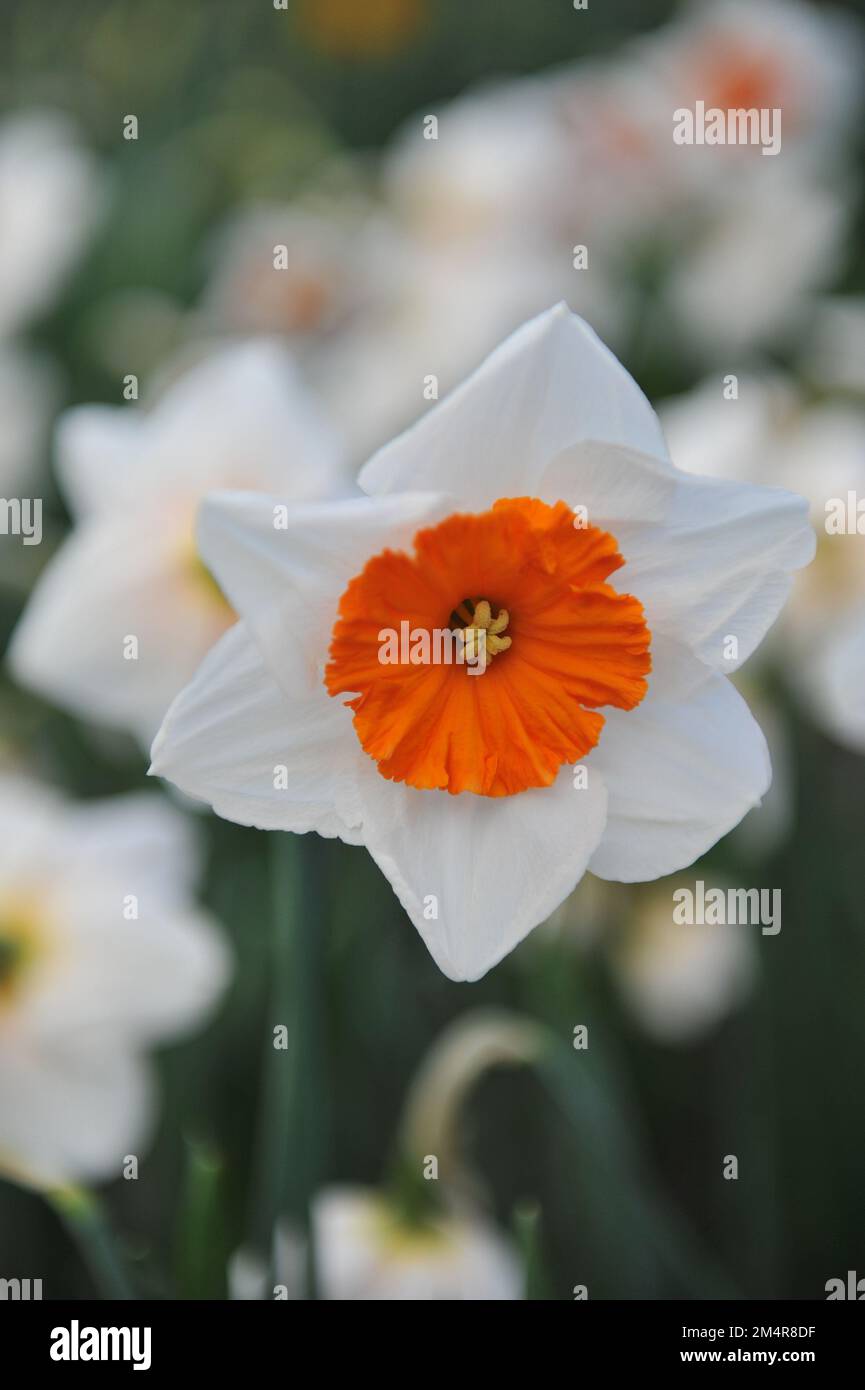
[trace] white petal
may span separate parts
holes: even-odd
[[[194,888],[200,866],[200,856],[196,828],[189,817],[168,802],[164,796],[144,792],[103,798],[67,806],[62,828],[53,836],[52,859],[65,855],[70,866],[81,868],[88,865],[96,873],[110,873],[141,885],[150,899],[157,898],[162,903],[178,903],[188,899]]]
[[[35,1051],[30,1046],[13,1048],[0,1056],[0,1169],[40,1187],[120,1177],[127,1153],[139,1154],[152,1120],[154,1106],[149,1073],[138,1059],[119,1047],[91,1048],[73,1046],[67,1041]]]
[[[707,1032],[741,1003],[755,980],[757,960],[753,937],[746,926],[734,923],[715,925],[676,924],[673,920],[673,889],[688,886],[676,880],[650,891],[650,896],[639,903],[628,929],[617,940],[611,957],[617,982],[634,1015],[648,1033],[665,1043],[681,1043]]]
[[[262,338],[223,347],[184,371],[166,390],[147,417],[149,465],[154,481],[175,482],[179,468],[184,482],[199,483],[201,488],[255,486],[294,498],[315,498],[346,490],[347,481],[342,470],[342,451],[337,438],[301,381],[292,354],[279,340]]]
[[[640,705],[629,711],[605,709],[606,722],[599,743],[586,760],[590,776],[598,769],[609,791],[608,823],[589,869],[603,878],[629,882],[655,879],[691,864],[740,821],[749,809],[758,804],[770,783],[771,771],[765,739],[740,695],[728,680],[704,667],[687,649],[657,638],[652,646],[653,664],[648,693]]]
[[[64,804],[53,789],[30,778],[5,772],[0,778],[0,885],[17,876],[26,878],[44,872],[47,849],[61,836],[64,823]]]
[[[563,451],[552,460],[539,482],[535,495],[552,504],[563,499],[570,507],[585,506],[589,523],[612,531],[618,539],[631,533],[622,526],[644,526],[650,523],[663,523],[674,498],[677,486],[677,472],[658,458],[626,448],[593,441],[588,441]]]
[[[829,631],[824,642],[815,641],[806,655],[811,670],[803,673],[802,685],[813,706],[816,717],[834,738],[858,751],[865,751],[865,614],[860,610]]]
[[[206,914],[167,905],[158,896],[149,894],[147,883],[133,874],[96,879],[84,872],[57,887],[50,906],[63,915],[60,948],[65,956],[33,986],[21,1019],[21,1029],[44,1044],[51,1039],[59,1049],[70,1039],[108,1050],[118,1045],[140,1045],[185,1035],[198,1026],[224,990],[230,974],[230,959],[224,940]],[[126,893],[140,894],[138,918],[126,921],[122,910]]]
[[[829,190],[814,180],[784,171],[773,158],[759,163],[777,167],[756,169],[751,177],[726,186],[724,202],[719,215],[710,220],[696,249],[675,262],[667,289],[670,307],[683,332],[705,357],[722,352],[733,357],[753,345],[807,330],[809,305],[816,290],[834,281],[841,268],[843,243],[849,219],[849,201],[845,188]],[[779,243],[784,245],[784,256],[777,255]]]
[[[516,1300],[522,1296],[524,1280],[515,1252],[494,1227],[477,1216],[443,1214],[435,1219],[429,1231],[420,1233],[399,1225],[397,1216],[377,1193],[362,1188],[338,1187],[320,1191],[313,1206],[313,1233],[323,1298],[330,1300],[357,1301],[480,1301]]]
[[[678,483],[663,525],[619,529],[626,565],[614,576],[617,590],[634,594],[643,603],[650,630],[689,644],[707,665],[731,674],[754,651],[777,616],[791,588],[792,572],[813,559],[815,539],[805,500],[784,490],[678,474]],[[737,637],[738,655],[727,657],[726,637]]]
[[[81,405],[68,410],[59,419],[55,437],[56,465],[59,479],[65,498],[78,517],[111,509],[129,498],[142,479],[138,471],[146,439],[141,413],[133,408],[102,405]]]
[[[276,490],[288,498],[313,498],[344,492],[349,483],[343,469],[341,445],[300,380],[291,353],[278,341],[266,339],[223,347],[190,366],[187,362],[173,364],[170,370],[180,373],[151,408],[84,406],[69,410],[61,419],[57,434],[58,469],[65,494],[78,515],[140,505],[142,498],[177,499],[177,506],[190,510],[202,493],[212,488],[247,487]]]
[[[16,678],[86,718],[133,729],[149,742],[172,698],[190,677],[204,653],[225,629],[228,610],[196,576],[191,551],[188,558],[160,513],[139,513],[128,516],[99,517],[79,528],[45,572],[13,636],[9,659]],[[124,643],[130,635],[138,639],[138,659],[125,659]]]
[[[244,825],[301,832],[312,830],[356,842],[360,814],[355,787],[357,763],[365,757],[354,732],[349,711],[319,684],[304,697],[286,698],[243,621],[230,630],[210,652],[190,685],[175,699],[153,745],[151,773],[169,778],[189,796],[208,802],[219,815]],[[279,767],[285,767],[286,789],[275,786]]]
[[[462,385],[401,436],[378,452],[362,470],[358,482],[370,494],[428,488],[453,493],[462,505],[483,510],[499,497],[535,495],[544,470],[559,453],[587,440],[619,445],[665,460],[666,450],[657,417],[637,384],[585,323],[561,304],[532,320],[510,336]]]
[[[565,767],[554,785],[501,798],[418,790],[385,780],[371,765],[360,786],[363,809],[363,841],[390,883],[443,973],[456,980],[478,980],[558,906],[580,879],[604,829],[607,796],[600,775],[590,775],[588,787],[576,789],[571,768]]]
[[[341,594],[349,582],[383,548],[408,549],[418,528],[435,522],[453,508],[448,500],[432,494],[409,494],[385,498],[359,498],[327,503],[288,505],[287,518],[280,515],[280,528],[274,526],[275,509],[285,509],[281,499],[252,493],[216,493],[206,498],[199,513],[198,536],[202,556],[235,608],[250,625],[273,670],[287,691],[310,689],[320,681]]]
[[[0,125],[0,338],[6,338],[49,306],[94,228],[104,205],[102,181],[93,157],[79,144],[76,129],[62,113],[46,109],[31,109],[5,117]]]

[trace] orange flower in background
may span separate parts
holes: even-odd
[[[297,7],[298,25],[302,33],[313,45],[333,58],[347,58],[361,61],[388,58],[411,43],[423,26],[429,10],[425,0],[364,0],[363,4],[354,0],[301,0]]]

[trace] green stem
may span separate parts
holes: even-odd
[[[525,1282],[524,1295],[528,1301],[549,1301],[553,1295],[545,1267],[541,1243],[541,1208],[536,1202],[522,1202],[513,1212],[513,1227],[522,1255]]]
[[[224,1275],[226,1255],[222,1217],[221,1190],[223,1167],[220,1157],[206,1144],[187,1137],[185,1141],[186,1170],[177,1241],[177,1286],[183,1299],[225,1299]]]
[[[273,927],[271,945],[271,996],[265,1052],[258,1182],[252,1229],[254,1247],[270,1256],[274,1226],[284,1214],[308,1240],[310,1229],[310,1205],[324,1168],[327,1144],[323,1023],[323,976],[325,937],[325,896],[327,843],[314,834],[300,836],[276,834],[272,838]],[[315,1281],[314,1260],[310,1245],[309,1296],[314,1296]],[[275,1046],[275,1030],[285,1027],[289,1046]]]
[[[98,1199],[90,1193],[75,1186],[49,1191],[45,1196],[76,1244],[82,1257],[103,1297],[109,1300],[131,1300],[135,1296],[118,1250],[110,1224]]]

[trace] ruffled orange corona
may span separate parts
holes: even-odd
[[[624,563],[613,535],[594,526],[578,526],[574,512],[561,501],[553,507],[534,498],[501,499],[486,513],[454,515],[414,536],[414,554],[386,550],[372,558],[341,595],[324,681],[330,695],[348,695],[358,738],[384,777],[418,788],[503,796],[551,784],[562,764],[583,758],[597,743],[605,721],[598,706],[632,709],[645,695],[651,635],[638,599],[616,591],[604,581]],[[429,650],[436,651],[434,633],[460,628],[469,661],[481,644],[486,648],[486,666],[481,675],[465,663],[387,664],[381,660],[382,634],[408,621],[412,633],[430,633]]]

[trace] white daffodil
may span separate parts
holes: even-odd
[[[139,1153],[155,1109],[145,1050],[194,1026],[219,994],[227,977],[227,955],[208,918],[193,905],[190,880],[195,858],[185,818],[155,797],[140,795],[75,806],[35,783],[6,775],[0,783],[0,1172],[41,1187],[120,1176],[126,1155]]]
[[[819,9],[805,0],[763,0],[759,6],[744,0],[691,0],[673,21],[637,43],[636,51],[645,66],[666,87],[669,109],[692,108],[701,100],[707,110],[781,110],[781,149],[799,160],[836,159],[839,145],[853,131],[861,100],[862,26],[852,16],[834,8]],[[747,162],[756,154],[761,164],[767,163],[755,149],[733,144],[717,151],[724,161]],[[703,160],[704,178],[712,179],[711,166]]]
[[[673,914],[675,881],[665,886],[652,886],[638,904],[632,918],[611,947],[611,959],[617,984],[634,1017],[650,1035],[665,1043],[684,1043],[710,1030],[745,1000],[755,980],[757,961],[752,928],[736,923],[701,925],[676,923]]]
[[[152,408],[90,406],[73,408],[61,420],[58,437],[58,464],[62,486],[77,520],[73,533],[44,572],[12,640],[10,658],[16,678],[86,718],[129,729],[149,743],[166,708],[211,645],[235,621],[233,612],[196,553],[193,522],[200,498],[212,488],[235,487],[276,491],[287,501],[326,496],[340,490],[341,469],[337,445],[299,384],[287,349],[267,339],[225,349],[199,363],[172,383]]]
[[[328,347],[316,363],[312,378],[315,388],[348,440],[357,466],[430,407],[430,401],[442,397],[468,375],[504,337],[559,296],[564,278],[544,255],[467,244],[458,250],[432,252],[416,246],[410,285],[405,286],[398,307],[379,316],[369,315]]]
[[[549,80],[542,76],[491,84],[465,93],[432,116],[417,112],[404,124],[385,153],[383,172],[384,191],[397,220],[417,243],[429,250],[458,251],[471,242],[489,251],[514,243],[524,250],[538,234],[539,225],[556,194],[555,127]]]
[[[79,145],[74,129],[64,115],[47,111],[32,111],[9,117],[0,124],[0,337],[8,335],[48,307],[94,227],[102,205],[102,191],[93,158]]]
[[[286,204],[256,204],[237,211],[219,232],[212,245],[212,272],[201,309],[206,319],[215,322],[221,331],[284,334],[298,350],[310,349],[330,341],[368,311],[394,299],[403,279],[406,248],[384,212],[359,197],[346,195],[340,198],[299,200]]]
[[[763,736],[725,675],[752,653],[784,602],[793,569],[810,560],[814,544],[805,502],[789,493],[683,474],[670,463],[656,416],[635,383],[584,323],[561,305],[517,330],[461,387],[371,460],[359,476],[366,498],[291,508],[287,531],[273,529],[274,499],[226,494],[206,501],[198,524],[202,555],[242,619],[217,645],[169,712],[153,747],[153,769],[230,819],[271,829],[317,832],[367,846],[442,970],[454,979],[478,979],[556,908],[587,870],[622,881],[659,877],[692,862],[761,799],[771,776]],[[462,643],[487,647],[483,671],[446,655]],[[391,661],[390,636],[405,631],[416,641],[415,659]]]
[[[865,564],[857,505],[865,499],[865,405],[852,399],[825,399],[817,404],[804,403],[793,384],[781,377],[742,377],[738,380],[738,398],[725,400],[718,382],[710,380],[662,407],[662,419],[676,459],[685,468],[704,475],[721,472],[760,479],[762,483],[793,488],[807,499],[819,540],[816,561],[798,580],[785,617],[784,639],[795,660],[783,662],[784,673],[809,702],[815,718],[832,736],[857,749],[865,749],[865,706],[860,694],[865,673]]]
[[[457,1301],[520,1300],[523,1296],[524,1276],[514,1248],[487,1219],[472,1209],[428,1213],[410,1220],[385,1193],[361,1187],[336,1187],[323,1190],[313,1202],[311,1215],[318,1293],[322,1299],[349,1301]],[[228,1264],[229,1295],[234,1300],[295,1299],[304,1298],[306,1243],[287,1223],[280,1223],[273,1234],[272,1277],[266,1259],[245,1248],[234,1253]]]
[[[579,65],[556,76],[552,84],[558,117],[557,146],[560,170],[554,202],[546,214],[560,222],[559,257],[572,242],[586,246],[585,272],[578,279],[593,282],[596,301],[617,303],[619,313],[605,315],[612,330],[635,313],[619,286],[631,286],[630,295],[639,309],[641,283],[652,282],[679,338],[711,357],[792,333],[816,290],[832,282],[843,265],[843,244],[851,213],[846,181],[828,159],[816,164],[785,150],[778,158],[764,157],[757,146],[676,145],[672,139],[673,110],[690,109],[689,98],[655,68],[653,47],[636,46],[621,60]]]
[[[813,296],[835,278],[843,267],[843,242],[847,230],[849,203],[846,194],[782,166],[763,161],[770,169],[758,168],[728,184],[720,181],[694,214],[694,233],[687,248],[674,258],[665,293],[677,327],[703,356],[717,359],[720,353],[740,352],[750,345],[790,337],[805,323]],[[781,242],[785,249],[783,257],[777,254]]]
[[[379,1193],[361,1188],[333,1188],[321,1193],[312,1206],[312,1227],[321,1297],[328,1300],[447,1301],[480,1301],[519,1300],[523,1295],[523,1276],[513,1247],[484,1219],[474,1213],[430,1216],[414,1225],[408,1222]]]

